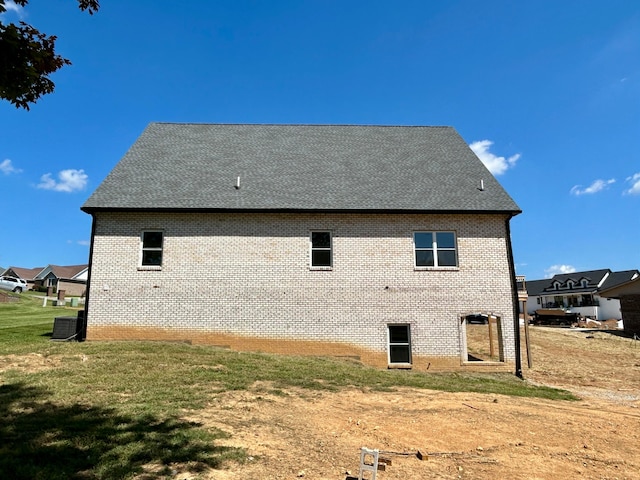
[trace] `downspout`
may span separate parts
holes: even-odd
[[[519,303],[516,280],[514,259],[513,255],[510,228],[510,222],[512,215],[505,220],[508,260],[510,273],[511,283],[514,323],[515,360],[515,374],[518,378],[523,379],[521,360],[521,354],[519,316]]]
[[[89,259],[88,267],[87,284],[85,296],[84,321],[85,336],[86,338],[86,332],[88,321],[89,306],[90,302],[91,281],[92,269],[93,257],[94,243],[96,228],[96,220],[95,215],[91,212],[92,221],[90,242]]]

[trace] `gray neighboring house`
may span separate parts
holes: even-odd
[[[255,125],[151,123],[81,209],[93,216],[87,310],[87,339],[159,339],[186,340],[244,350],[358,357],[365,363],[382,367],[428,369],[472,368],[476,363],[468,361],[465,315],[484,311],[498,317],[499,369],[516,362],[514,319],[517,311],[517,294],[510,238],[510,219],[521,210],[452,127],[431,127],[319,125]]]

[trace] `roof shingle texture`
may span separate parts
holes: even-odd
[[[86,211],[120,209],[236,210],[441,211],[474,211],[519,213],[520,209],[452,127],[401,127],[391,126],[181,124],[151,123],[109,175],[82,207]],[[235,188],[239,176],[241,188]]]

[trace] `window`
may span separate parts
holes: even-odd
[[[311,234],[311,267],[326,267],[330,268],[332,265],[332,243],[331,232],[325,231],[313,231]]]
[[[410,325],[388,325],[389,353],[389,364],[411,364]]]
[[[142,245],[141,266],[161,267],[162,263],[163,243],[163,232],[159,231],[146,231],[142,233],[141,241],[142,239]]]
[[[456,239],[454,232],[414,232],[415,262],[415,267],[457,267]]]

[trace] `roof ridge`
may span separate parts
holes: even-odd
[[[160,121],[152,121],[148,125],[173,125],[196,126],[285,126],[308,127],[359,127],[368,128],[372,127],[391,128],[454,128],[449,125],[420,125],[412,124],[408,125],[374,124],[359,124],[337,123],[256,123],[244,123],[204,122],[182,122]]]

